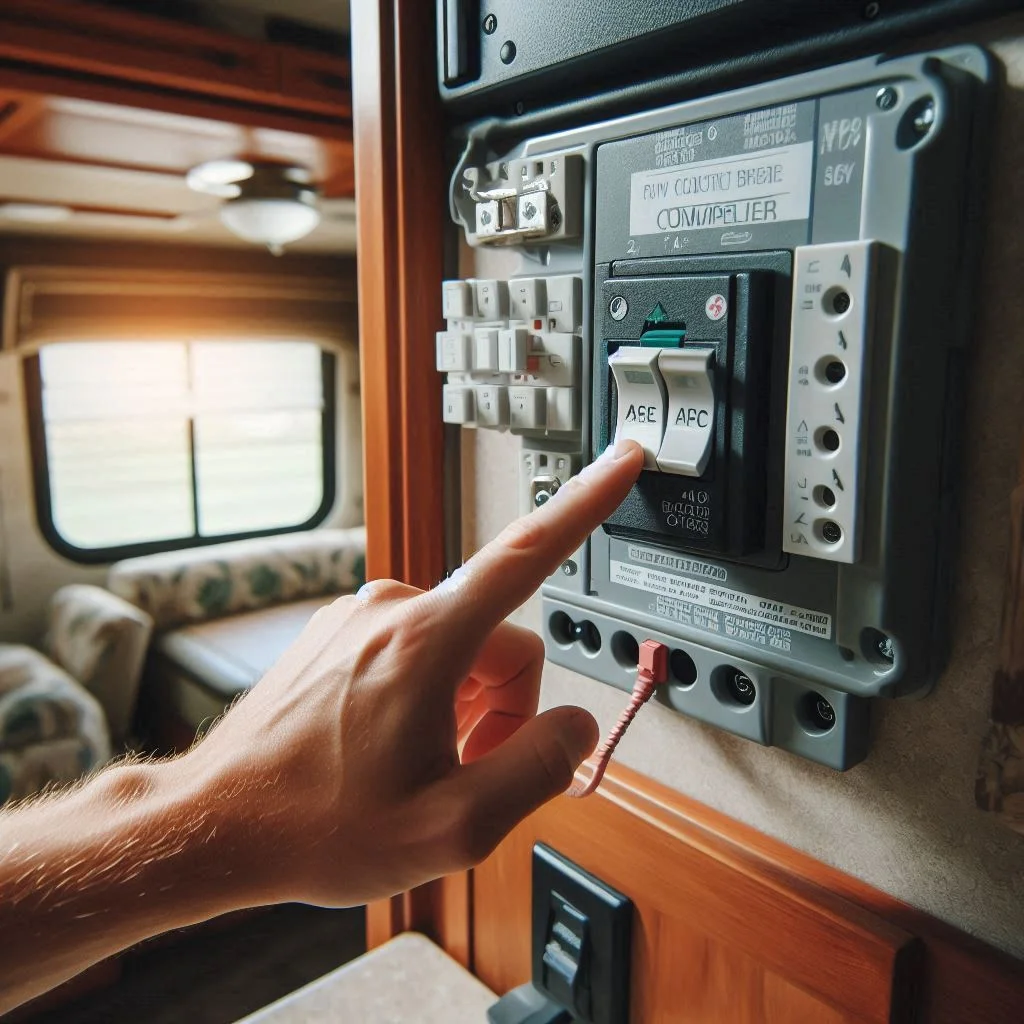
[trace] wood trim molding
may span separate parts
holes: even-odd
[[[358,259],[368,578],[396,578],[425,589],[435,585],[444,575],[443,435],[434,358],[434,333],[441,325],[438,287],[443,275],[443,216],[446,211],[442,123],[435,83],[433,6],[411,0],[368,0],[352,8],[353,103],[359,236]],[[469,956],[469,881],[463,874],[369,906],[366,935],[371,949],[404,930],[421,930],[439,940],[465,965]]]
[[[916,1020],[925,1024],[982,1021],[993,1024],[1017,1022],[1024,999],[1024,964],[846,874],[620,765],[611,767],[599,792],[587,801],[556,800],[525,821],[473,875],[473,965],[482,981],[500,993],[529,978],[530,852],[535,841],[544,841],[635,899],[640,921],[635,931],[633,1020],[645,1021],[678,1019],[851,1022]]]
[[[292,47],[250,40],[226,33],[141,13],[83,3],[78,0],[47,0],[44,10],[36,0],[6,0],[0,10],[0,59],[32,64],[68,74],[120,80],[144,88],[158,87],[301,110],[347,120],[351,110],[348,96],[349,62],[342,56],[306,52]]]

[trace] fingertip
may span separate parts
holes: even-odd
[[[642,461],[644,448],[635,441],[630,439],[622,439],[616,443],[611,450],[613,454],[612,456],[615,461],[623,461],[628,459],[634,461]]]
[[[576,768],[592,754],[600,738],[599,726],[594,716],[583,708],[572,706],[553,709],[548,715],[556,720],[567,755]]]

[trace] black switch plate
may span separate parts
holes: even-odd
[[[532,911],[532,982],[546,996],[570,1010],[579,1024],[628,1024],[629,990],[633,904],[628,898],[541,842],[533,848]]]

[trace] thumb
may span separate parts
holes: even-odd
[[[568,788],[578,767],[595,750],[599,737],[598,724],[590,713],[578,707],[559,707],[527,720],[506,740],[481,758],[457,772],[457,784],[464,794],[474,819],[473,826],[480,844],[487,850],[493,849],[516,824],[536,809]]]

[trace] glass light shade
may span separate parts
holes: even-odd
[[[321,219],[319,211],[313,206],[299,200],[276,198],[271,199],[242,198],[225,202],[220,208],[220,217],[225,226],[239,237],[251,242],[275,248],[295,241],[307,235],[316,228]]]

